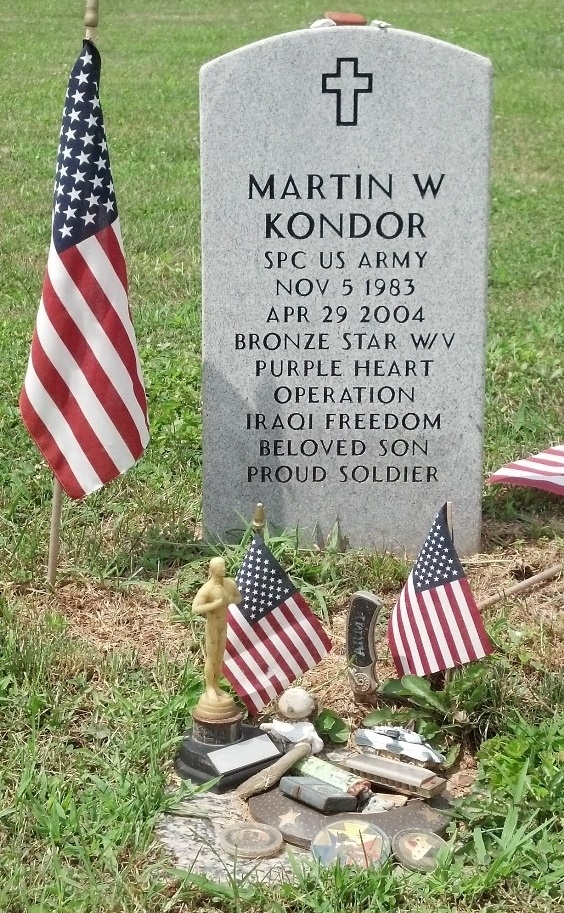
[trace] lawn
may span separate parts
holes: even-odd
[[[201,503],[199,188],[198,183],[198,69],[205,61],[251,41],[307,25],[324,11],[311,2],[169,1],[101,2],[102,98],[130,278],[130,300],[148,392],[152,438],[148,453],[123,479],[79,503],[64,504],[59,590],[51,594],[44,584],[52,481],[20,421],[17,403],[45,268],[56,148],[67,78],[82,39],[82,5],[55,0],[28,0],[21,8],[2,0],[0,157],[0,481],[0,698],[1,708],[0,911],[112,911],[307,910],[564,910],[558,865],[564,809],[558,777],[564,748],[549,723],[554,715],[564,730],[564,686],[562,676],[562,591],[558,583],[492,609],[486,619],[499,648],[496,659],[456,677],[441,725],[472,704],[461,736],[470,753],[484,740],[478,764],[486,796],[480,809],[464,809],[467,831],[455,864],[428,880],[349,872],[309,873],[294,888],[209,890],[171,873],[170,863],[152,843],[153,824],[167,803],[170,759],[201,685],[201,631],[186,609],[203,578],[209,549],[198,539]],[[562,12],[556,0],[539,0],[533,5],[508,0],[405,2],[359,0],[358,12],[463,46],[492,58],[495,73],[485,469],[563,441],[564,405],[561,354],[564,342],[562,147],[564,142]],[[563,559],[564,514],[560,500],[531,489],[484,488],[484,551],[466,564],[478,597]],[[393,606],[409,567],[390,556],[297,552],[289,534],[272,542],[283,564],[326,620],[337,624],[352,589],[372,588]],[[238,546],[226,554],[234,572],[243,551]]]

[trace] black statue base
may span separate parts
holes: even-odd
[[[220,778],[209,791],[222,793],[234,788],[275,761],[280,756],[280,752],[268,735],[254,726],[242,723],[241,715],[225,721],[205,721],[193,714],[193,726],[186,733],[174,762],[175,769],[181,778],[203,783]]]

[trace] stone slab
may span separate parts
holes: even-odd
[[[263,859],[248,859],[228,857],[220,845],[220,839],[227,829],[235,824],[250,823],[246,804],[235,799],[232,793],[218,795],[206,793],[182,803],[182,815],[162,815],[157,828],[157,837],[173,857],[179,868],[205,877],[219,884],[232,884],[233,877],[240,882],[253,881],[264,883],[294,880],[291,861],[306,862],[310,859],[310,854],[296,847],[285,847],[275,856]]]
[[[418,553],[433,516],[446,500],[453,502],[457,550],[466,555],[480,548],[491,67],[488,59],[429,37],[390,28],[345,26],[292,32],[249,45],[206,64],[201,71],[203,318],[203,524],[208,534],[228,536],[245,527],[255,502],[264,502],[272,527],[299,528],[324,541],[336,521],[352,546]]]
[[[162,815],[157,828],[157,837],[174,858],[179,868],[199,874],[219,883],[230,883],[234,876],[240,881],[249,879],[255,881],[289,881],[295,877],[291,865],[290,857],[301,863],[307,863],[311,857],[307,850],[296,845],[284,847],[276,857],[258,860],[226,858],[220,847],[220,837],[231,826],[249,821],[249,810],[246,803],[238,800],[230,793],[219,795],[206,793],[182,802],[178,809],[179,813]],[[369,815],[367,819],[380,826],[387,821],[383,829],[391,839],[397,831],[414,826],[430,829],[441,835],[445,832],[449,819],[441,812],[436,818],[431,816],[435,811],[430,805],[437,803],[435,798],[430,803],[408,800],[409,818],[396,819],[383,817],[385,813],[378,815]],[[320,815],[324,826],[333,817]],[[272,819],[267,824],[276,824]]]

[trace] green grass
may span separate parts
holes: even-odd
[[[534,685],[536,704],[522,704],[528,678],[515,653],[486,668],[474,667],[465,687],[483,689],[481,703],[474,708],[477,721],[489,701],[498,717],[500,703],[506,708],[507,723],[495,740],[484,742],[481,754],[480,803],[466,799],[458,814],[471,824],[453,846],[454,857],[432,877],[425,878],[386,866],[381,872],[350,869],[296,868],[296,884],[272,888],[250,880],[218,886],[197,877],[175,872],[152,841],[157,816],[176,801],[166,790],[170,760],[201,685],[194,672],[161,657],[150,667],[142,667],[135,655],[112,653],[105,658],[70,636],[65,623],[56,615],[22,617],[0,601],[0,641],[3,645],[0,684],[1,731],[0,910],[12,913],[118,913],[165,913],[289,911],[296,913],[427,911],[487,910],[523,909],[563,911],[560,893],[562,792],[560,788],[564,689],[540,674]],[[498,835],[504,835],[501,855],[496,850]],[[523,800],[509,801],[519,787]],[[517,709],[524,710],[530,722],[522,721]],[[464,693],[463,682],[453,693]],[[508,819],[508,807],[518,809]]]
[[[522,817],[506,825],[506,853],[490,861],[488,822],[475,819],[486,853],[477,869],[463,862],[483,853],[479,836],[472,835],[457,863],[428,880],[415,876],[335,870],[306,872],[291,889],[231,884],[222,889],[175,877],[151,843],[155,820],[166,804],[167,769],[200,683],[198,673],[162,657],[151,667],[118,650],[104,656],[70,637],[65,621],[55,613],[37,621],[36,598],[43,595],[52,480],[21,424],[17,404],[45,268],[56,145],[66,82],[82,36],[82,5],[59,0],[10,4],[3,0],[0,75],[0,580],[5,592],[0,621],[0,912],[67,911],[74,913],[236,911],[408,910],[417,913],[564,909],[561,898],[550,896],[548,877],[535,883],[526,859],[539,861],[538,840]],[[152,439],[147,455],[122,479],[82,502],[64,505],[61,577],[79,583],[83,576],[120,587],[135,579],[170,599],[171,610],[188,623],[187,637],[195,635],[187,605],[204,575],[209,551],[198,539],[201,494],[198,68],[206,61],[250,41],[308,25],[324,11],[312,2],[153,0],[101,3],[102,98],[130,277],[131,305],[148,392]],[[564,342],[562,149],[564,145],[562,15],[558,1],[476,0],[471,4],[361,0],[356,8],[371,17],[450,41],[492,58],[495,72],[485,464],[488,471],[508,460],[563,441],[564,407],[561,355]],[[291,536],[271,541],[282,562],[326,619],[354,589],[368,588],[392,597],[405,579],[407,565],[390,557],[339,552],[334,546],[314,554],[297,550]],[[518,650],[492,666],[476,723],[482,737],[514,724],[519,712],[529,725],[542,727],[553,712],[563,713],[564,693],[560,668],[539,669]],[[484,490],[484,512],[491,530],[498,522],[514,524],[521,546],[536,540],[564,540],[564,517],[560,501],[534,490]],[[230,570],[235,571],[243,550],[240,545],[226,551]],[[543,833],[545,859],[552,860],[556,837]],[[498,808],[487,819],[503,828]]]
[[[0,685],[3,802],[0,817],[0,909],[13,911],[66,910],[81,911],[135,909],[135,898],[145,897],[143,909],[162,909],[152,905],[149,881],[157,871],[149,851],[157,818],[166,805],[165,789],[168,765],[200,686],[194,673],[161,659],[151,669],[142,669],[135,657],[115,654],[106,660],[70,639],[63,621],[57,615],[22,623],[3,601],[0,605],[0,634],[2,645],[2,667]]]

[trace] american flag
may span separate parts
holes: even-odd
[[[101,57],[92,42],[86,40],[70,76],[62,121],[53,202],[52,234],[45,279],[20,404],[23,421],[66,493],[76,499],[94,491],[130,468],[142,453],[149,439],[145,392],[128,305],[126,268],[99,95]]]
[[[539,488],[560,495],[564,495],[564,444],[549,448],[533,456],[507,464],[490,476],[488,483],[502,483]]]
[[[331,642],[320,623],[292,582],[260,537],[255,537],[252,541],[236,578],[237,585],[244,598],[240,606],[230,605],[228,615],[227,641],[223,672],[251,714],[256,714],[268,703],[282,693],[295,679],[318,663],[331,650]]]
[[[388,637],[391,652],[399,676],[410,673],[422,676],[480,659],[493,651],[481,619],[480,613],[466,579],[448,530],[445,504],[438,514],[389,620]]]

